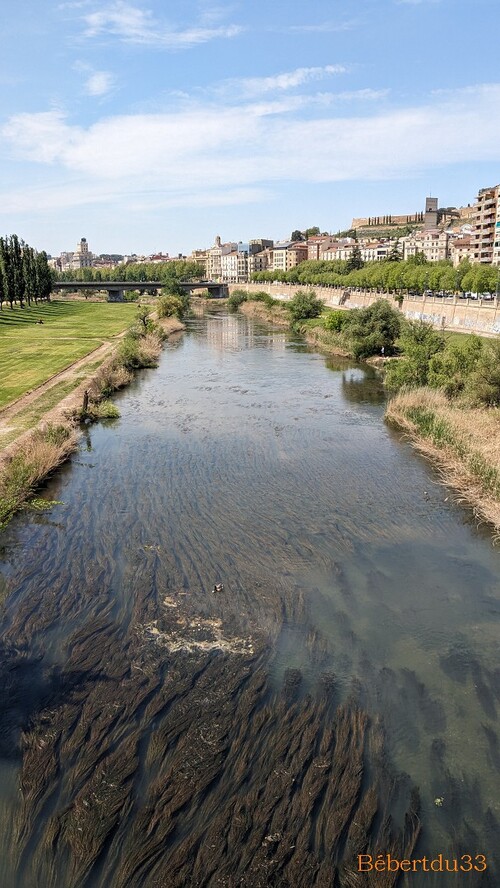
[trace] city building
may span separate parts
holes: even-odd
[[[445,260],[449,258],[449,248],[450,236],[448,230],[436,229],[425,229],[400,239],[403,249],[403,257],[405,260],[414,256],[418,253],[422,253],[427,261],[433,262]]]
[[[478,194],[472,237],[473,258],[474,262],[492,264],[495,252],[496,263],[500,258],[500,247],[495,247],[495,242],[499,240],[497,235],[500,230],[496,225],[500,221],[499,210],[499,203],[500,185],[481,189]]]
[[[71,269],[76,269],[92,267],[93,255],[89,250],[88,244],[86,238],[81,238],[72,257],[71,264]]]
[[[454,267],[458,267],[458,266],[462,260],[466,259],[473,261],[474,254],[472,244],[472,237],[470,233],[468,234],[463,234],[450,240],[449,253],[451,259]]]
[[[303,242],[282,242],[274,245],[273,254],[272,271],[288,271],[307,259],[308,253],[307,243]]]

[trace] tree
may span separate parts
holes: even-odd
[[[288,304],[288,308],[292,324],[311,318],[317,317],[323,312],[324,304],[321,300],[317,298],[314,291],[302,291],[298,290]]]
[[[320,228],[317,226],[315,226],[310,228],[306,229],[305,234],[306,239],[310,237],[320,236]]]
[[[363,268],[364,264],[362,257],[360,248],[358,244],[359,243],[355,243],[350,256],[347,261],[346,268],[346,273]]]
[[[356,359],[364,358],[374,354],[379,354],[384,347],[384,355],[391,355],[394,351],[394,344],[400,333],[401,327],[401,317],[399,312],[391,306],[387,300],[383,299],[377,301],[367,308],[351,310],[348,332],[349,337],[352,343],[353,353]]]
[[[416,387],[428,385],[429,365],[432,357],[444,349],[445,341],[442,335],[433,330],[432,325],[423,321],[407,321],[403,327],[399,342],[400,348],[404,355],[403,359],[390,363],[387,369],[385,380],[387,387],[397,389],[403,386]]]
[[[303,232],[299,230],[294,230],[291,235],[291,241],[301,241],[305,240]]]
[[[401,262],[403,257],[399,247],[399,239],[395,240],[387,257],[387,262]]]

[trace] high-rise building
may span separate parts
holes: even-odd
[[[500,247],[495,247],[496,241],[500,240],[500,226],[496,228],[497,222],[500,222],[499,205],[500,185],[481,189],[478,194],[474,224],[471,240],[471,244],[475,262],[491,264],[494,260],[497,264],[500,260]]]
[[[93,255],[89,250],[86,238],[81,238],[80,242],[78,243],[72,259],[71,266],[74,269],[92,267]]]

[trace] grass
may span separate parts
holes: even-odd
[[[6,465],[0,470],[0,527],[4,526],[8,521],[24,504],[44,478],[67,458],[77,445],[77,433],[72,427],[49,425],[42,429],[38,429],[29,435]]]
[[[440,470],[443,481],[457,490],[462,500],[471,503],[477,515],[490,522],[500,531],[500,412],[496,409],[465,408],[452,404],[441,391],[423,388],[403,391],[389,401],[386,413],[386,418],[407,432],[414,445],[424,454],[432,458]]]
[[[23,309],[17,307],[12,310],[4,307],[0,314],[0,409],[25,393],[31,390],[120,333],[133,322],[137,310],[134,304],[116,304],[67,301],[54,301],[50,303]],[[41,319],[43,324],[35,323]]]

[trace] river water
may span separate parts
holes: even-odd
[[[76,456],[43,488],[42,495],[58,505],[19,517],[2,533],[0,575],[2,679],[0,747],[1,884],[14,888],[99,888],[103,886],[351,886],[357,853],[488,856],[486,873],[412,875],[413,885],[493,885],[500,800],[498,624],[500,556],[490,533],[438,483],[432,469],[383,421],[384,394],[373,370],[312,352],[298,337],[242,316],[207,309],[189,321],[187,331],[168,340],[158,370],[145,371],[117,398],[121,419],[89,429]],[[368,885],[393,885],[397,876],[371,874]]]

